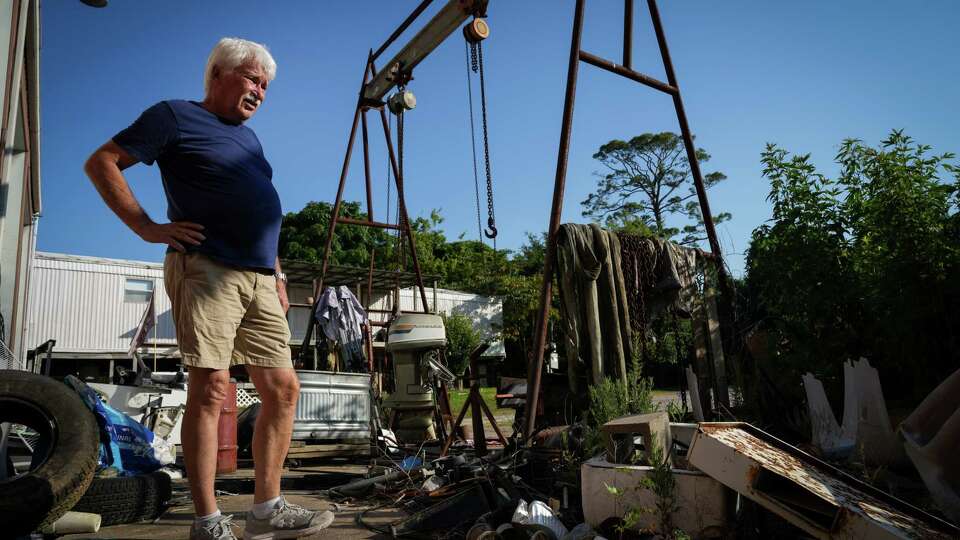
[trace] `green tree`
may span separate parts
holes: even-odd
[[[703,222],[682,138],[674,132],[644,133],[627,141],[613,140],[601,146],[593,157],[606,167],[607,171],[601,174],[597,189],[581,202],[584,217],[593,219],[610,228],[668,239],[680,238],[675,241],[681,244],[692,244],[704,239]],[[703,175],[704,186],[708,189],[726,178],[720,171]],[[697,159],[702,164],[711,158],[704,149],[696,149]],[[679,218],[689,222],[681,227],[668,226],[668,218]],[[730,219],[730,213],[722,213],[712,218],[716,224]]]
[[[960,324],[954,313],[960,302],[960,235],[958,231],[957,196],[960,172],[952,162],[953,154],[932,155],[929,146],[918,144],[900,131],[894,131],[875,149],[854,138],[843,142],[835,159],[841,172],[832,180],[817,172],[807,155],[793,156],[772,144],[762,154],[765,175],[771,182],[772,221],[755,229],[747,260],[746,294],[755,317],[764,323],[778,347],[778,372],[792,388],[803,371],[812,371],[825,379],[840,381],[843,360],[867,356],[886,382],[885,395],[916,401],[953,370],[960,360]]]
[[[279,254],[281,258],[311,262],[322,262],[332,210],[332,204],[325,202],[308,202],[302,210],[288,213],[283,217],[279,242]],[[338,224],[331,248],[331,264],[337,264],[364,267],[369,265],[371,250],[376,250],[378,260],[393,249],[389,236],[384,230],[352,225]],[[366,220],[366,214],[360,210],[360,203],[352,201],[342,201],[340,216]]]
[[[455,314],[444,317],[447,342],[447,358],[448,366],[456,375],[462,375],[467,367],[470,353],[481,343],[481,336],[479,331],[475,328],[471,319],[463,315]]]

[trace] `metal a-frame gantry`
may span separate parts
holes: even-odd
[[[528,367],[525,437],[529,438],[534,433],[544,354],[547,336],[547,326],[556,253],[557,237],[562,209],[579,65],[581,61],[665,93],[672,97],[692,175],[711,251],[711,259],[716,263],[722,297],[729,301],[731,293],[696,153],[656,2],[652,0],[647,1],[667,79],[666,83],[631,69],[632,49],[633,0],[624,0],[623,39],[623,62],[622,66],[581,49],[581,40],[586,0],[576,0],[556,172],[545,260],[533,354]]]
[[[398,231],[402,237],[400,249],[409,251],[424,312],[430,311],[405,200],[403,166],[395,151],[383,99],[390,90],[411,80],[413,69],[465,21],[471,16],[484,17],[487,0],[451,0],[378,72],[375,66],[376,60],[417,18],[433,1],[424,0],[416,8],[376,51],[371,50],[364,65],[363,75],[326,240],[320,275],[317,281],[310,320],[301,349],[301,357],[309,352],[320,297],[329,263],[333,238],[338,224],[363,226]],[[392,174],[397,192],[398,216],[397,223],[375,220],[374,216],[368,133],[367,113],[372,110],[378,111],[386,143]],[[362,135],[367,214],[366,220],[340,216],[340,210],[358,127],[362,128]],[[375,253],[371,253],[370,272],[373,272]]]
[[[449,0],[433,18],[378,72],[374,62],[419,16],[433,1],[423,0],[379,48],[370,52],[364,66],[361,85],[326,241],[322,267],[314,297],[319,299],[337,224],[359,225],[400,231],[410,252],[422,303],[426,312],[428,304],[404,198],[402,165],[398,164],[382,99],[394,87],[405,85],[412,77],[413,69],[470,17],[485,17],[488,0]],[[632,70],[632,32],[634,0],[624,0],[622,65],[582,50],[581,41],[586,0],[576,0],[555,179],[537,324],[534,339],[534,354],[528,366],[525,437],[529,438],[534,431],[544,355],[556,252],[556,243],[562,209],[579,65],[581,61],[670,95],[676,112],[711,251],[711,259],[716,263],[722,297],[729,302],[732,295],[681,95],[655,0],[646,0],[667,78],[665,82]],[[385,137],[391,167],[397,190],[399,217],[397,224],[375,221],[373,212],[366,112],[378,110]],[[340,217],[342,198],[358,125],[362,126],[362,133],[366,187],[367,221]],[[308,350],[313,326],[308,327],[301,352]],[[315,300],[310,318],[314,320],[318,304]]]

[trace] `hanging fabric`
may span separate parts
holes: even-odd
[[[577,392],[579,374],[585,367],[591,375],[587,378],[593,383],[600,383],[606,376],[626,381],[628,360],[632,358],[631,326],[620,256],[620,244],[616,234],[604,230],[597,225],[562,224],[559,229],[557,243],[557,273],[561,306],[561,319],[564,329],[570,392]]]
[[[363,372],[366,365],[366,359],[363,346],[363,327],[369,324],[366,312],[354,294],[346,286],[326,287],[320,298],[316,317],[322,331],[329,340],[337,342],[340,348],[341,360],[344,370],[350,372]]]

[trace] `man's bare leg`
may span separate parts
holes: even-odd
[[[299,396],[299,382],[295,371],[291,368],[268,368],[246,365],[246,369],[260,396],[262,405],[256,421],[252,448],[254,457],[255,475],[255,486],[254,503],[260,503],[279,496],[282,466],[290,444],[297,400]]]
[[[196,515],[205,516],[216,512],[217,504],[214,488],[218,447],[218,422],[223,401],[226,397],[229,383],[229,371],[189,367],[188,394],[185,413],[181,429],[181,439],[185,464]]]

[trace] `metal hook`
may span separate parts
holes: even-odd
[[[493,219],[488,219],[488,230],[484,230],[484,234],[488,239],[493,239],[497,237],[498,231],[494,223]]]

